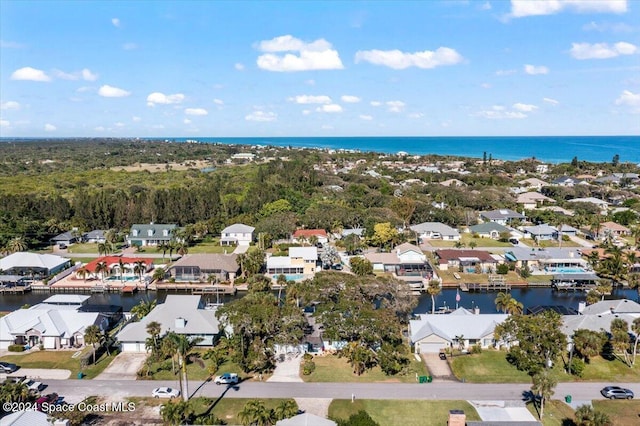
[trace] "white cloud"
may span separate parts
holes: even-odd
[[[190,119],[186,118],[183,121],[184,124],[190,124],[193,122]]]
[[[539,108],[538,107],[534,105],[530,104],[516,103],[512,105],[512,108],[518,111],[525,112],[530,112],[534,111]]]
[[[48,132],[52,132],[57,130],[56,126],[48,123],[44,125],[44,130]]]
[[[330,104],[332,101],[330,97],[325,95],[320,95],[316,96],[312,95],[300,95],[288,98],[288,101],[297,103],[298,104]]]
[[[133,122],[140,122],[142,120],[141,117],[137,116],[133,116],[132,119]]]
[[[234,67],[237,71],[242,71],[246,68],[245,67],[242,63],[236,63],[235,62]]]
[[[378,101],[371,101],[370,104],[371,106],[378,107],[382,105],[382,102]]]
[[[103,97],[116,98],[129,96],[132,93],[120,88],[115,87],[108,85],[102,85],[98,91],[98,94]]]
[[[217,98],[213,100],[213,103],[217,105],[222,106],[224,105],[224,101],[220,99],[217,99]]]
[[[125,50],[134,50],[138,48],[138,46],[136,43],[130,42],[126,42],[128,43],[123,44],[122,48]]]
[[[625,13],[627,10],[627,0],[525,0],[511,0],[511,11],[510,16],[518,18],[528,16],[550,15],[565,11],[581,13]]]
[[[351,95],[343,95],[342,97],[341,95],[341,100],[346,103],[358,103],[362,100],[359,97]]]
[[[332,130],[335,128],[332,125],[328,124],[323,124],[321,127],[321,129],[326,130]]]
[[[245,121],[268,122],[275,121],[277,118],[277,114],[273,112],[267,112],[258,110],[251,113],[245,116]]]
[[[89,69],[86,68],[81,71],[81,73],[82,79],[86,81],[94,81],[98,79],[98,75],[91,72]]]
[[[397,113],[402,111],[406,105],[404,102],[395,100],[397,101],[387,101],[386,103],[389,112],[395,112]]]
[[[120,127],[118,128],[125,127],[125,123],[120,122],[117,122],[113,125],[116,127]]]
[[[11,80],[37,81],[42,82],[48,82],[52,80],[44,71],[30,67],[23,67],[13,72],[11,76]]]
[[[94,128],[94,130],[100,132],[104,132],[106,130],[105,127],[101,126],[98,126]]]
[[[310,115],[312,111],[307,109],[306,109],[302,111],[302,114],[305,115]]]
[[[494,73],[498,76],[504,76],[511,75],[517,73],[517,70],[510,69],[508,70],[499,70]]]
[[[482,10],[490,10],[492,9],[492,5],[488,2],[487,2],[480,6],[481,11]]]
[[[637,53],[638,49],[635,45],[625,42],[619,42],[612,45],[605,43],[598,43],[594,44],[586,43],[572,43],[572,47],[570,51],[572,57],[579,60],[592,59],[604,59],[616,57],[622,55],[631,55]]]
[[[77,94],[78,93],[83,93],[88,92],[94,90],[92,87],[87,86],[83,86],[76,89]]]
[[[526,74],[533,75],[546,74],[550,73],[548,67],[544,66],[536,66],[528,64],[524,66],[524,70]]]
[[[417,113],[412,113],[407,117],[414,119],[419,119],[424,117],[424,114],[419,112]]]
[[[560,102],[554,99],[545,97],[544,99],[543,97],[543,101],[552,105],[558,105],[559,103]]]
[[[121,25],[119,18],[113,18],[112,17],[111,22],[115,27],[120,27],[120,23]]]
[[[98,79],[98,75],[91,72],[89,69],[86,68],[80,71],[69,73],[56,69],[52,71],[55,77],[61,79],[75,81],[77,80],[94,81]]]
[[[204,116],[208,115],[208,111],[206,109],[200,108],[186,108],[184,112],[188,115],[195,116]]]
[[[2,119],[0,119],[0,127],[10,127],[11,124],[10,121]]]
[[[336,104],[327,104],[321,106],[316,109],[317,112],[334,113],[339,113],[343,111],[342,107],[340,105]]]
[[[607,22],[599,23],[592,21],[590,23],[583,25],[582,29],[585,31],[610,32],[615,33],[629,33],[634,32],[634,28],[626,23],[611,23]]]
[[[640,113],[640,93],[634,93],[628,90],[624,90],[618,98],[616,99],[615,104],[617,105],[621,105],[630,107],[632,113]]]
[[[355,59],[356,64],[363,61],[377,65],[381,65],[389,67],[393,69],[405,69],[413,66],[424,69],[430,69],[440,66],[453,65],[462,62],[464,58],[455,50],[447,47],[441,47],[433,51],[426,50],[421,52],[409,53],[398,50],[392,50],[386,51],[378,50],[360,51],[356,52]]]
[[[312,86],[314,86],[316,84],[315,80],[311,79],[305,81],[305,84]]]
[[[314,70],[325,70],[342,69],[344,68],[337,51],[333,49],[331,44],[324,39],[320,39],[307,43],[290,35],[285,35],[269,40],[261,41],[256,47],[261,51],[266,53],[257,57],[257,64],[259,68],[269,71],[282,72],[288,72]],[[295,52],[282,55],[277,55],[281,52]]]
[[[3,110],[18,110],[20,109],[20,105],[18,102],[14,101],[6,101],[8,102],[4,102],[0,103],[0,109]]]
[[[366,121],[370,121],[374,119],[373,118],[371,115],[360,114],[362,115],[359,115],[359,118]]]
[[[147,105],[151,107],[155,106],[157,104],[167,105],[168,104],[178,104],[183,102],[185,98],[185,94],[179,93],[166,95],[160,92],[153,92],[147,96]]]

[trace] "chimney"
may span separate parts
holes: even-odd
[[[479,315],[480,313],[480,308],[477,306],[476,305],[473,309],[473,313],[476,315]]]
[[[583,301],[578,303],[578,311],[581,315],[586,306],[586,302]]]
[[[466,415],[465,415],[463,410],[450,410],[449,412],[449,416],[447,424],[449,426],[465,426],[466,424]]]
[[[186,324],[186,320],[184,318],[180,317],[179,317],[175,319],[175,328],[177,329],[181,329],[185,328]]]

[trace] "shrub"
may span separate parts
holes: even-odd
[[[309,354],[311,353],[308,353],[308,352],[303,355],[303,360],[305,361],[309,361],[313,360],[313,355]]]
[[[496,267],[497,274],[506,275],[509,271],[509,266],[506,264],[501,264]]]
[[[314,362],[310,360],[305,360],[302,366],[303,374],[307,376],[311,374],[315,371],[316,366]]]
[[[584,361],[578,358],[573,358],[569,367],[570,373],[581,378],[585,368],[585,364]]]
[[[9,345],[8,350],[10,352],[21,352],[25,351],[25,346],[23,345],[12,344],[14,345]]]
[[[477,344],[472,346],[470,351],[472,355],[473,354],[478,354],[482,353],[482,348],[480,344]]]

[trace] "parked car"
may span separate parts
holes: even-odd
[[[159,387],[161,388],[157,388],[152,391],[152,397],[157,398],[171,398],[180,396],[180,391],[176,389],[174,389],[167,387]]]
[[[509,242],[514,245],[518,245],[519,244],[519,240],[515,238],[511,238],[510,240],[509,238]]]
[[[447,356],[446,358],[446,353],[442,352],[439,353],[439,358],[442,360],[446,360]]]
[[[634,399],[634,394],[631,390],[623,388],[616,386],[607,386],[601,390],[601,394],[606,398],[613,399]]]
[[[214,382],[214,383],[218,385],[225,384],[237,384],[239,380],[238,375],[234,373],[225,373],[223,374],[215,377]]]
[[[39,411],[42,411],[43,409],[42,405],[46,403],[50,405],[57,405],[59,400],[59,397],[57,393],[52,393],[41,397],[36,400],[36,406]]]
[[[66,249],[69,247],[66,244],[62,243],[61,243],[58,245],[59,249]]]
[[[27,378],[21,383],[28,387],[26,388],[31,392],[38,392],[44,387],[42,383],[32,379],[28,378]]]
[[[337,263],[339,264],[334,264],[330,267],[334,270],[343,270],[343,268],[342,264],[341,264]]]
[[[14,372],[20,368],[15,364],[6,362],[0,362],[0,371],[4,373],[9,374]]]

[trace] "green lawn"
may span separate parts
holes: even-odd
[[[336,355],[327,355],[323,356],[314,357],[314,361],[316,365],[316,369],[311,375],[305,376],[301,373],[300,376],[306,382],[394,382],[413,383],[417,382],[416,375],[421,376],[428,375],[426,367],[423,362],[419,362],[411,355],[411,363],[409,367],[409,371],[406,375],[388,376],[381,371],[380,367],[376,367],[364,373],[360,376],[355,375],[352,368],[345,358],[340,358]]]
[[[188,248],[188,254],[205,253],[226,253],[232,253],[235,247],[231,246],[221,246],[218,241],[214,241],[210,242],[203,242],[199,243],[194,246]]]
[[[572,408],[561,400],[554,399],[546,402],[544,408],[544,416],[541,420],[544,426],[562,426],[573,425],[569,421],[573,422],[574,418],[574,412]],[[538,409],[540,408],[529,402],[527,405],[528,410],[532,413],[536,420],[539,420],[539,414]]]
[[[96,243],[76,243],[76,244],[69,245],[67,249],[68,253],[94,253],[98,254],[98,244]]]
[[[504,382],[509,383],[530,382],[530,377],[524,372],[518,370],[506,361],[506,351],[486,350],[479,354],[458,356],[453,358],[451,364],[454,375],[460,379],[464,378],[466,381],[478,383],[495,383]],[[559,381],[603,381],[640,382],[640,367],[630,368],[618,359],[608,361],[600,357],[595,357],[586,365],[582,379],[565,373],[563,362],[559,361],[552,370],[553,373]]]
[[[557,240],[546,240],[540,241],[536,243],[533,239],[523,239],[523,243],[531,247],[539,247],[543,248],[554,247],[560,247],[560,245]],[[561,247],[577,247],[581,247],[581,245],[570,240],[571,241],[562,241]]]
[[[447,425],[449,410],[457,409],[465,411],[467,421],[479,421],[480,418],[474,408],[467,401],[435,401],[413,400],[357,400],[353,403],[349,400],[333,400],[329,408],[329,417],[335,419],[345,419],[361,410],[366,411],[379,425],[427,426],[432,425]]]
[[[640,415],[640,400],[594,400],[592,402],[594,409],[606,413],[612,421],[614,426],[623,426],[637,424],[639,423]]]
[[[156,380],[178,380],[177,370],[177,366],[175,375],[172,371],[172,364],[170,359],[160,362],[152,364],[151,368],[152,376],[143,379]],[[210,376],[208,372],[209,360],[203,360],[205,367],[203,368],[197,363],[189,363],[187,366],[187,374],[189,380],[201,381],[207,380]],[[228,361],[221,365],[216,374],[216,376],[225,372],[236,373],[242,379],[251,379],[253,376],[249,374],[243,373],[241,368],[236,364]],[[270,376],[268,375],[263,375],[263,381]],[[204,350],[200,353],[203,354]]]
[[[70,379],[76,379],[80,368],[80,356],[72,359],[72,355],[78,351],[46,351],[48,350],[39,351],[35,350],[26,354],[8,355],[1,357],[0,361],[15,363],[21,367],[28,368],[65,369],[71,371]],[[107,357],[106,352],[101,358],[97,359],[96,363],[83,369],[84,376],[88,379],[92,379],[102,372],[111,362],[118,353],[115,351],[111,351],[111,355]],[[83,354],[88,352],[90,348],[83,349]]]

